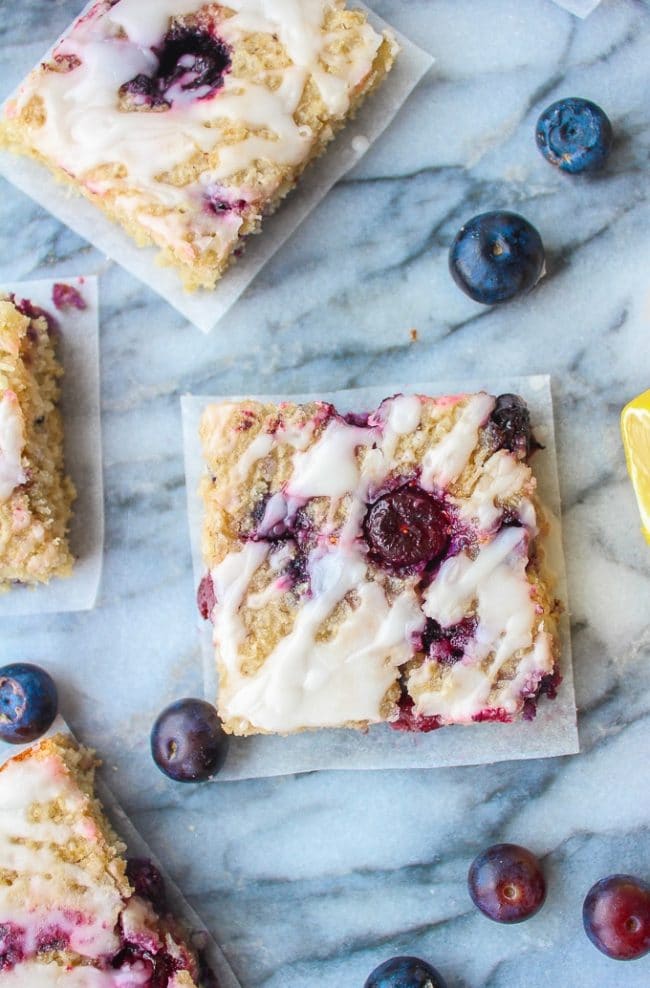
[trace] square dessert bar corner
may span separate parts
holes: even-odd
[[[3,880],[0,884],[0,976],[5,988],[43,988],[64,985],[68,988],[121,988],[158,985],[174,988],[205,988],[216,983],[187,936],[189,932],[168,910],[163,878],[148,858],[124,858],[125,846],[113,830],[94,791],[96,760],[92,751],[77,744],[70,736],[58,734],[23,750],[0,766],[0,804],[3,808],[0,840]]]
[[[316,158],[391,68],[398,48],[392,36],[374,31],[363,11],[348,9],[344,0],[229,0],[228,4],[183,0],[98,0],[72,25],[50,55],[24,81],[0,121],[0,142],[17,152],[36,158],[106,213],[140,244],[159,247],[161,261],[176,268],[187,288],[212,288],[246,241],[294,186],[305,167]]]
[[[0,295],[0,591],[15,583],[31,584],[48,582],[52,576],[69,576],[73,562],[67,541],[67,531],[75,492],[72,483],[63,473],[63,425],[58,407],[59,381],[62,371],[56,357],[50,316],[30,303]]]
[[[204,411],[200,431],[207,468],[201,487],[205,510],[203,549],[206,573],[197,592],[201,614],[212,621],[219,679],[218,710],[229,733],[290,733],[310,728],[341,727],[365,728],[382,721],[399,730],[428,731],[444,725],[532,718],[541,692],[553,697],[560,679],[556,603],[546,574],[540,538],[546,528],[529,459],[535,448],[528,409],[518,396],[477,394],[436,397],[398,395],[383,401],[373,413],[342,415],[328,402],[264,404],[252,400],[211,404]]]

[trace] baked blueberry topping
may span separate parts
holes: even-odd
[[[230,50],[225,43],[205,30],[177,25],[171,28],[160,46],[152,48],[158,59],[158,66],[154,75],[139,74],[120,87],[120,94],[130,97],[133,106],[154,109],[167,109],[173,104],[175,96],[173,90],[196,93],[196,99],[204,99],[213,95],[223,84],[223,80],[231,65]]]
[[[444,554],[449,543],[449,520],[443,507],[434,497],[414,486],[404,486],[383,496],[369,506],[363,525],[364,534],[372,558],[379,564],[389,568],[400,569],[407,567],[415,567],[435,562]]]
[[[68,310],[72,309],[83,310],[87,309],[87,304],[80,292],[74,286],[64,283],[54,283],[52,291],[52,300],[56,308],[60,310]]]
[[[495,211],[481,214],[470,219],[456,235],[449,252],[449,266],[452,276],[459,287],[475,301],[489,305],[506,301],[533,288],[541,276],[544,268],[545,254],[541,238],[537,230],[524,218],[518,214],[506,211]]]
[[[368,413],[361,413],[349,412],[342,416],[343,420],[348,424],[360,428],[367,428],[369,424],[370,414]]]
[[[64,950],[69,946],[70,939],[68,933],[59,927],[55,926],[51,926],[41,929],[38,933],[36,939],[36,948],[37,952],[59,951]]]
[[[392,729],[399,731],[411,733],[427,733],[439,729],[442,725],[438,716],[428,716],[416,713],[413,701],[411,697],[404,695],[400,700],[398,705],[399,709],[399,717],[394,721],[389,722]]]
[[[428,963],[416,957],[410,956],[396,956],[386,961],[373,970],[364,984],[364,988],[446,988],[446,983],[438,971]]]
[[[151,750],[154,761],[158,768],[170,778],[180,782],[200,782],[212,778],[222,767],[228,751],[228,737],[224,732],[216,710],[212,705],[200,699],[184,698],[171,704],[163,710],[154,723],[151,733]]]
[[[24,959],[24,943],[26,930],[10,922],[0,923],[0,972],[9,971]]]
[[[468,617],[457,624],[443,629],[439,623],[433,619],[428,618],[422,636],[421,648],[429,657],[444,665],[452,665],[463,658],[469,641],[474,637],[476,629],[476,622],[474,618]]]
[[[477,723],[484,722],[511,723],[513,719],[512,714],[508,712],[502,707],[487,707],[472,716],[472,720]]]
[[[532,451],[533,445],[531,434],[530,413],[524,401],[518,396],[514,394],[502,394],[497,397],[494,409],[491,415],[492,430],[499,448],[506,449],[514,453],[521,459],[528,457]]]
[[[44,319],[47,325],[48,332],[52,334],[58,331],[59,328],[56,319],[49,313],[40,307],[35,305],[28,299],[17,298],[12,292],[9,297],[19,312],[31,319],[35,320],[40,318]],[[28,330],[28,336],[31,331]]]
[[[130,970],[135,964],[144,965],[150,978],[146,983],[148,988],[167,988],[174,973],[179,970],[179,963],[165,951],[154,954],[134,944],[128,944],[112,959],[112,968],[119,970],[125,969]]]
[[[58,696],[56,686],[51,676],[39,666],[28,663],[14,663],[0,668],[0,739],[13,744],[24,744],[35,740],[47,731],[56,717],[58,708]]]
[[[216,603],[216,597],[213,580],[211,575],[208,571],[201,579],[197,592],[197,605],[202,618],[205,620],[210,620],[212,612]]]
[[[644,956],[650,949],[650,885],[630,875],[614,874],[599,881],[588,892],[583,905],[583,922],[586,934],[594,945],[608,957],[618,960],[631,960]]]
[[[543,905],[546,895],[546,883],[539,861],[531,852],[520,846],[512,844],[498,844],[490,847],[477,856],[470,866],[468,877],[468,889],[473,902],[488,918],[501,923],[517,923],[532,917]]]
[[[545,695],[551,700],[557,699],[557,691],[562,682],[563,678],[559,668],[557,666],[552,672],[542,677],[537,690],[538,696]]]
[[[567,98],[556,102],[545,109],[538,119],[536,127],[536,144],[547,161],[564,171],[573,174],[598,170],[603,167],[611,149],[613,134],[609,118],[599,106],[588,100],[580,98]]]
[[[232,201],[225,198],[221,195],[215,193],[207,192],[205,199],[206,205],[209,211],[217,215],[223,215],[231,212],[242,213],[248,205],[247,200],[241,199]]]
[[[167,905],[166,892],[163,878],[158,870],[148,858],[128,858],[126,865],[126,875],[136,895],[150,902],[159,915],[164,915],[168,912]]]

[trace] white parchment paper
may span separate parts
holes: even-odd
[[[600,4],[601,0],[555,0],[556,3],[572,13],[583,18],[589,14]]]
[[[250,238],[244,255],[226,273],[213,291],[185,292],[174,269],[159,266],[156,262],[157,248],[137,248],[129,236],[89,202],[56,180],[45,167],[30,159],[0,150],[0,174],[80,235],[158,293],[203,332],[209,332],[237,300],[263,266],[334,185],[360,159],[393,119],[411,92],[433,63],[433,58],[388,25],[371,11],[367,11],[376,30],[390,29],[401,48],[394,67],[380,88],[366,100],[355,119],[348,124],[322,157],[309,167],[302,177],[297,188],[271,217],[265,220],[261,234]],[[89,9],[96,0],[91,0],[84,9]],[[352,6],[365,7],[360,2]]]
[[[11,615],[88,610],[95,607],[102,567],[104,524],[100,405],[97,279],[91,276],[46,280],[0,283],[0,292],[13,292],[17,298],[27,299],[44,309],[56,319],[61,331],[58,355],[65,371],[61,384],[61,408],[63,417],[65,469],[77,489],[69,538],[75,561],[72,577],[53,578],[49,584],[35,587],[17,585],[0,595],[0,619]],[[72,285],[88,304],[85,310],[70,309],[60,312],[52,302],[52,290],[55,283]]]
[[[546,447],[535,454],[534,467],[540,496],[550,516],[551,532],[545,543],[549,565],[557,579],[556,594],[565,607],[560,624],[563,681],[555,701],[540,700],[535,720],[509,724],[490,723],[448,727],[426,734],[396,732],[385,725],[375,725],[366,734],[348,730],[311,731],[287,737],[263,736],[232,738],[227,762],[215,781],[220,781],[298,773],[322,769],[362,769],[419,768],[488,763],[506,760],[555,756],[579,751],[573,681],[566,578],[561,536],[560,503],[550,378],[541,376],[476,380],[459,379],[409,384],[395,384],[315,395],[246,396],[268,401],[320,399],[333,402],[339,411],[366,411],[374,409],[384,397],[400,392],[435,395],[484,390],[494,394],[512,392],[520,394],[528,403],[536,438]],[[197,487],[205,469],[198,434],[199,419],[207,404],[227,397],[185,396],[181,399],[182,408],[187,500],[195,584],[197,588],[204,571],[200,545],[203,510]],[[197,620],[204,666],[205,698],[214,703],[218,687],[210,623]]]
[[[198,916],[166,873],[164,868],[134,827],[109,788],[100,777],[96,777],[96,793],[117,833],[127,846],[127,856],[149,858],[163,876],[170,912],[185,925],[190,940],[198,950],[203,952],[209,964],[218,978],[219,988],[242,988],[224,955]],[[30,745],[10,745],[0,740],[0,765],[18,753],[30,747]],[[73,734],[64,719],[59,715],[50,729],[44,737],[48,737],[58,733]]]

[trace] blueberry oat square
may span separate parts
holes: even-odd
[[[8,988],[136,988],[216,988],[178,922],[169,913],[162,876],[148,859],[124,859],[125,848],[108,821],[94,792],[95,758],[93,752],[60,733],[16,755],[0,768],[0,969],[2,984]]]
[[[51,316],[27,301],[0,295],[0,591],[8,589],[12,583],[35,584],[48,582],[51,578],[71,575],[73,561],[66,538],[75,492],[71,481],[65,476],[63,460],[63,426],[58,404],[60,391],[59,380],[63,372],[56,356],[56,330]]]
[[[246,241],[294,186],[305,167],[317,157],[391,68],[398,48],[392,36],[374,31],[363,11],[348,9],[344,0],[234,0],[224,4],[185,0],[99,0],[71,26],[50,57],[24,80],[15,99],[8,102],[0,128],[0,143],[43,162],[60,179],[88,198],[141,244],[159,247],[159,260],[177,269],[187,289],[212,288]]]
[[[380,721],[402,730],[427,731],[444,725],[532,718],[539,693],[554,694],[558,681],[557,605],[544,570],[540,539],[546,526],[535,496],[536,483],[528,460],[534,448],[528,410],[518,396],[477,393],[434,398],[418,395],[389,397],[371,415],[340,415],[330,403],[264,405],[253,400],[210,404],[203,414],[200,433],[207,468],[201,490],[205,508],[203,549],[206,571],[197,595],[201,613],[212,621],[219,678],[218,708],[226,730],[234,734],[289,733],[311,728],[340,727],[365,728]]]

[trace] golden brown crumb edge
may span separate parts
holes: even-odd
[[[67,538],[75,492],[72,482],[64,473],[63,450],[63,422],[59,407],[60,381],[63,371],[56,354],[56,343],[45,316],[36,311],[30,316],[22,314],[9,296],[0,295],[0,399],[7,394],[15,395],[22,420],[24,443],[21,460],[25,482],[17,485],[5,500],[0,500],[0,589],[6,589],[14,582],[29,584],[47,583],[52,577],[66,577],[72,573],[73,561]]]

